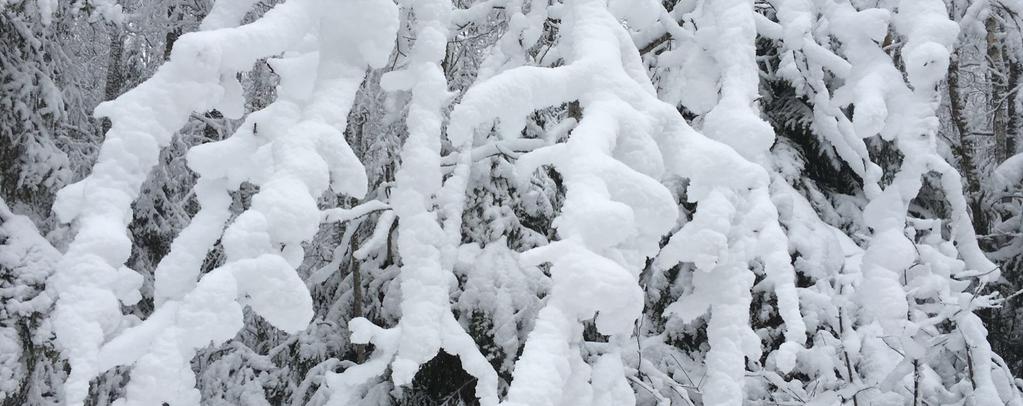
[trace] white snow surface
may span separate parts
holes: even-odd
[[[59,340],[71,362],[72,372],[65,386],[68,405],[82,404],[91,378],[113,366],[135,364],[121,405],[198,404],[200,399],[189,364],[197,348],[230,340],[243,325],[241,307],[245,304],[277,328],[293,333],[305,328],[312,316],[312,303],[306,286],[294,271],[303,257],[300,244],[315,235],[322,217],[315,200],[328,189],[360,198],[366,191],[366,173],[342,137],[347,113],[367,67],[379,67],[386,61],[397,26],[395,7],[383,1],[365,0],[337,4],[310,0],[295,0],[279,5],[255,22],[233,29],[252,2],[226,2],[212,13],[205,31],[180,37],[170,59],[147,83],[97,109],[97,115],[110,117],[113,123],[91,176],[62,190],[55,208],[63,221],[76,221],[78,232],[51,281],[59,296],[54,321]],[[130,205],[149,168],[155,165],[159,149],[192,112],[216,107],[227,114],[240,113],[241,94],[233,73],[250,67],[257,59],[283,53],[286,59],[313,53],[313,72],[283,70],[281,97],[265,110],[250,115],[232,138],[196,147],[189,154],[189,166],[201,176],[196,193],[203,208],[176,240],[156,271],[157,310],[138,326],[126,326],[118,301],[127,305],[138,299],[139,275],[123,266],[130,244],[124,231],[130,216]],[[238,188],[242,181],[260,186],[249,208],[224,229],[230,202],[228,191]],[[220,237],[228,262],[198,279],[203,258]],[[306,37],[315,38],[316,50],[296,48]]]
[[[59,253],[24,219],[0,204],[0,236],[6,237],[0,264],[25,270],[18,276],[35,283],[48,278],[48,291],[31,298],[4,296],[6,312],[38,313],[55,301],[52,321],[57,343],[72,367],[63,391],[67,405],[84,405],[91,379],[117,366],[131,366],[130,379],[117,405],[198,405],[202,401],[190,363],[199,349],[229,341],[243,328],[245,307],[288,335],[305,330],[315,314],[308,286],[324,282],[337,267],[338,257],[303,281],[296,271],[322,223],[347,222],[378,212],[370,237],[351,256],[353,261],[373,259],[397,229],[397,324],[386,328],[361,317],[349,320],[350,343],[374,345],[367,361],[323,374],[327,405],[369,403],[383,378],[403,387],[440,351],[457,356],[484,406],[631,405],[646,395],[663,404],[698,393],[678,390],[687,366],[704,374],[698,389],[704,405],[740,405],[769,386],[806,394],[793,374],[812,376],[829,389],[845,379],[845,390],[824,389],[810,404],[838,404],[867,392],[877,404],[902,404],[902,388],[918,380],[929,401],[981,405],[1019,403],[1019,394],[1000,369],[976,310],[994,301],[976,293],[1001,275],[977,244],[959,174],[939,153],[939,89],[960,31],[940,0],[902,0],[893,11],[846,1],[776,0],[776,22],[759,13],[753,0],[682,2],[671,11],[655,0],[480,1],[462,10],[445,0],[287,0],[249,24],[238,26],[257,1],[219,0],[198,31],[179,38],[169,59],[151,79],[95,111],[112,122],[91,175],[59,192],[53,211],[77,231],[65,253]],[[121,312],[141,299],[142,275],[125,266],[133,247],[126,229],[145,176],[190,114],[215,109],[241,123],[230,137],[194,147],[186,154],[200,208],[155,268],[153,313],[142,322]],[[477,161],[500,154],[515,162],[505,167],[526,191],[532,175],[546,166],[556,169],[566,193],[553,224],[557,237],[517,253],[504,237],[485,245],[462,243],[463,214]],[[862,207],[844,206],[799,180],[801,157],[778,137],[762,113],[757,38],[777,42],[781,61],[776,74],[812,103],[813,134],[863,182]],[[368,196],[367,172],[344,137],[350,112],[368,71],[388,67],[379,84],[386,92],[407,101],[400,161],[389,196]],[[496,11],[509,15],[505,33],[483,59],[476,78],[457,101],[444,72],[449,43],[465,25],[484,23]],[[238,73],[263,60],[280,76],[275,102],[246,115]],[[956,336],[943,345],[968,351],[974,372],[951,392],[939,376],[938,325],[948,321]],[[455,315],[479,309],[494,319],[495,342],[510,359],[497,370]],[[666,358],[679,352],[666,343],[685,328],[706,328],[706,351],[666,367],[652,364],[643,347]],[[945,220],[910,216],[911,202],[921,193],[926,175],[936,178],[952,218]],[[540,138],[522,138],[531,113],[577,102],[582,118],[567,118]],[[782,319],[777,349],[763,353],[771,331],[753,330],[753,298],[766,292],[766,306]],[[644,337],[644,307],[653,291],[679,294],[664,310],[665,332]],[[905,158],[887,185],[864,141],[891,142]],[[556,64],[529,63],[549,18],[559,20]],[[1006,186],[1023,178],[1023,159],[1016,156],[995,171]],[[320,208],[317,200],[326,193],[367,200],[352,208]],[[245,184],[258,188],[246,209],[232,218],[232,195]],[[641,54],[637,45],[668,34],[672,46],[654,56]],[[889,34],[900,38],[903,73],[881,44]],[[10,329],[0,329],[0,355],[20,351]],[[202,266],[219,241],[226,261],[203,275]],[[856,235],[834,220],[853,212]],[[0,379],[13,374],[14,363],[0,356]],[[415,37],[410,49],[393,50],[406,33]],[[589,323],[601,342],[583,340]],[[815,283],[797,288],[797,273]],[[50,12],[54,2],[39,1],[40,12]],[[512,381],[503,382],[499,370],[512,370]],[[678,108],[699,116],[690,124]],[[650,57],[663,64],[650,70]]]

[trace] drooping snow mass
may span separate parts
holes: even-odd
[[[362,7],[323,11],[319,3],[301,1],[285,3],[258,21],[235,29],[208,31],[179,39],[170,62],[149,82],[104,108],[114,123],[92,176],[62,191],[56,206],[64,221],[78,218],[80,229],[54,279],[59,296],[55,320],[58,337],[68,350],[73,370],[66,385],[69,404],[82,403],[90,378],[114,366],[134,364],[131,382],[127,385],[125,404],[199,404],[199,392],[192,388],[195,381],[187,366],[198,348],[230,339],[242,325],[241,305],[247,305],[277,328],[293,333],[305,328],[312,317],[311,296],[293,269],[302,263],[302,244],[316,232],[321,216],[314,200],[330,187],[336,192],[358,197],[365,194],[365,173],[348,146],[339,137],[345,126],[345,114],[335,109],[350,107],[366,65],[381,66],[387,55],[378,47],[387,44],[396,24],[375,10]],[[196,193],[203,208],[179,237],[155,274],[157,307],[152,316],[138,325],[123,330],[117,298],[128,306],[138,300],[138,276],[123,266],[113,273],[113,267],[128,259],[121,247],[131,246],[127,239],[104,239],[101,234],[122,234],[129,203],[160,144],[165,144],[178,122],[155,128],[147,120],[182,120],[192,111],[216,106],[227,114],[240,113],[241,90],[232,73],[261,58],[297,47],[300,53],[313,53],[315,77],[304,69],[282,70],[281,97],[265,110],[249,116],[234,138],[197,147],[189,153],[190,166],[201,176]],[[238,188],[243,181],[261,186],[249,207],[225,229],[229,190]],[[203,258],[221,232],[227,262],[196,281]],[[146,101],[163,101],[145,93],[168,94],[177,104],[160,104],[143,111]],[[323,45],[310,50],[300,42],[309,33]],[[246,163],[248,155],[270,159],[270,167]],[[367,30],[349,26],[361,16],[361,23],[377,23]],[[104,209],[89,212],[90,204]],[[104,337],[121,330],[112,340]],[[243,15],[233,12],[235,23]],[[212,25],[229,23],[218,19]]]
[[[1012,199],[1023,175],[1014,143],[1021,127],[1017,90],[1023,67],[1023,7],[986,1],[912,0],[882,2],[789,0],[318,0],[185,2],[0,0],[0,45],[0,90],[0,134],[14,146],[0,144],[1,186],[0,250],[0,402],[18,404],[174,405],[237,404],[382,405],[390,404],[571,405],[912,404],[1021,405],[1023,359],[1011,350],[1019,266],[1021,201]],[[86,57],[109,61],[104,78],[65,61]],[[97,106],[91,122],[77,106],[114,97],[127,80],[135,88]],[[102,93],[83,84],[105,80]],[[90,133],[106,132],[98,149]]]
[[[432,197],[441,193],[442,179],[440,156],[442,110],[449,97],[445,78],[439,63],[444,57],[450,22],[451,3],[446,0],[417,0],[406,3],[415,19],[416,40],[404,69],[387,73],[381,80],[384,90],[409,92],[411,97],[407,114],[408,137],[402,149],[403,166],[395,173],[395,188],[391,194],[393,212],[398,218],[398,252],[404,258],[399,279],[402,291],[400,320],[397,326],[385,331],[363,319],[350,320],[353,342],[361,344],[372,343],[376,347],[370,361],[350,369],[339,375],[327,374],[326,382],[333,392],[328,403],[332,405],[354,404],[364,396],[363,387],[368,380],[383,373],[389,367],[395,385],[409,385],[422,365],[435,357],[440,350],[459,357],[463,366],[476,380],[476,395],[482,405],[497,405],[497,374],[451,313],[449,293],[453,280],[453,253],[460,240],[451,241],[441,224]],[[471,148],[456,152],[471,156]],[[443,226],[461,228],[459,224]]]

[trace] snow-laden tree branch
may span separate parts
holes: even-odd
[[[402,316],[395,328],[384,330],[363,319],[353,319],[350,323],[353,343],[372,343],[377,347],[369,362],[353,367],[338,375],[328,374],[327,383],[333,392],[328,403],[338,405],[351,404],[364,395],[361,388],[367,381],[390,367],[395,385],[409,384],[421,366],[443,350],[460,358],[463,367],[476,378],[476,394],[482,405],[496,405],[498,401],[496,373],[451,312],[449,293],[452,286],[453,251],[459,242],[460,222],[442,225],[433,197],[442,192],[441,149],[442,110],[448,102],[447,82],[439,63],[444,58],[451,15],[451,3],[446,0],[414,0],[406,3],[415,19],[416,39],[406,69],[390,72],[382,79],[384,88],[390,91],[409,91],[412,97],[406,122],[410,133],[402,149],[403,164],[396,174],[396,184],[390,198],[398,222],[398,249],[403,259],[400,277],[402,293],[401,310]],[[471,159],[471,148],[458,148],[458,153]],[[450,237],[445,228],[454,228],[454,241]],[[455,207],[456,218],[460,220],[461,207]],[[460,147],[466,145],[464,141],[455,143]]]
[[[1013,313],[1018,269],[1020,203],[1001,198],[1022,178],[1017,157],[998,167],[984,152],[1003,158],[1022,129],[1016,82],[1023,76],[1021,6],[998,1],[912,0],[883,2],[787,0],[321,0],[181,2],[0,1],[0,57],[0,107],[10,107],[0,135],[21,142],[0,149],[15,164],[1,176],[0,250],[0,401],[108,405],[279,404],[354,405],[479,403],[483,405],[1020,404],[1019,357],[1007,351]],[[104,101],[134,82],[134,89],[95,108],[98,120],[69,120],[68,104],[105,76]],[[40,68],[51,53],[89,68]],[[58,192],[50,220],[44,204],[71,174],[88,176]],[[92,60],[109,60],[107,75],[90,72]],[[109,128],[101,145],[87,135]],[[957,165],[969,167],[965,191]]]
[[[114,121],[98,164],[89,178],[62,191],[57,207],[64,221],[76,220],[80,230],[54,280],[60,296],[56,317],[58,336],[71,358],[73,371],[67,384],[69,404],[81,403],[90,378],[113,366],[134,364],[125,404],[199,404],[199,392],[193,389],[195,381],[188,366],[197,348],[230,339],[242,326],[241,306],[247,305],[277,327],[293,333],[304,328],[312,316],[311,297],[294,270],[304,258],[300,244],[313,236],[321,221],[316,199],[328,189],[358,197],[366,193],[365,171],[341,136],[347,115],[367,65],[378,67],[386,61],[397,24],[394,6],[370,0],[336,5],[299,0],[282,4],[257,21],[235,29],[222,29],[183,36],[176,44],[171,61],[149,81],[100,110]],[[139,325],[125,329],[117,300],[130,304],[137,299],[139,278],[122,265],[130,242],[122,236],[130,204],[158,152],[192,111],[215,107],[228,114],[240,115],[241,90],[232,73],[249,67],[258,59],[293,50],[299,51],[277,62],[282,80],[279,99],[262,112],[250,115],[236,135],[224,141],[203,145],[190,151],[189,164],[201,177],[196,193],[203,208],[179,237],[157,271],[155,313]],[[260,186],[249,208],[223,230],[228,217],[229,192],[244,181]],[[196,281],[204,256],[220,237],[228,261]],[[239,19],[244,15],[244,3],[232,10],[215,9],[212,16]],[[246,158],[259,155],[271,161],[269,168]],[[299,42],[308,34],[317,40],[311,44]],[[225,25],[226,21],[217,20],[207,25]]]

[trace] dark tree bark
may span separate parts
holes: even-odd
[[[949,101],[950,115],[959,135],[959,144],[952,144],[952,150],[959,161],[960,168],[967,185],[967,194],[972,215],[973,226],[977,233],[986,234],[989,230],[987,215],[984,210],[983,199],[979,176],[980,171],[975,158],[976,148],[974,134],[970,131],[968,122],[963,111],[963,102],[959,90],[959,51],[953,53],[949,65],[947,86]]]
[[[109,30],[110,32],[110,46],[104,92],[103,100],[106,101],[112,100],[119,96],[124,83],[124,69],[123,65],[124,43],[124,35],[123,30],[119,27],[111,25]],[[102,132],[105,133],[109,130],[112,124],[109,119],[104,118],[102,125]]]
[[[998,163],[1002,162],[1011,156],[1012,152],[1007,130],[1007,96],[1006,80],[1007,76],[1004,64],[1003,44],[1001,38],[1001,27],[995,17],[990,17],[986,22],[987,36],[986,34],[987,48],[988,72],[990,84],[990,90],[989,107],[992,113],[992,130],[995,142],[995,158]]]

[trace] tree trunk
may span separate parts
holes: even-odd
[[[1016,146],[1018,141],[1019,131],[1019,113],[1017,103],[1018,90],[1020,75],[1023,70],[1023,65],[1017,61],[1008,61],[1007,66],[1009,72],[1008,77],[1006,100],[1005,100],[1007,115],[1006,131],[1007,151],[1010,156],[1017,154]]]
[[[356,244],[358,228],[353,233],[350,239],[349,254],[350,258],[349,263],[348,270],[352,277],[353,290],[352,307],[352,319],[363,317],[363,298],[361,274],[359,267],[358,259],[353,255],[358,248]],[[361,344],[353,344],[357,363],[363,363],[365,360],[365,346]]]
[[[124,33],[119,27],[111,25],[110,30],[110,46],[105,83],[103,100],[106,101],[112,100],[119,96],[124,83],[124,70],[122,64],[124,48]],[[110,129],[112,122],[108,119],[104,117],[101,130],[105,133]]]
[[[950,115],[959,135],[959,143],[952,145],[952,151],[960,163],[962,173],[967,185],[967,196],[972,214],[973,227],[978,234],[987,234],[989,230],[987,216],[984,210],[983,199],[979,176],[980,170],[975,159],[976,148],[974,134],[970,131],[968,122],[963,111],[963,102],[959,92],[959,52],[955,51],[950,58],[947,83]]]
[[[1003,46],[1000,36],[1000,26],[995,18],[991,16],[986,22],[987,57],[989,67],[988,72],[991,90],[989,102],[989,107],[993,115],[992,120],[992,130],[995,142],[995,155],[996,163],[1001,163],[1011,156],[1010,143],[1007,132],[1006,74],[1005,70],[1002,50]]]
[[[172,24],[172,28],[166,33],[165,38],[163,58],[165,61],[170,59],[173,46],[177,39],[182,35],[181,20],[181,16],[176,11],[173,5],[167,9],[168,19]]]

